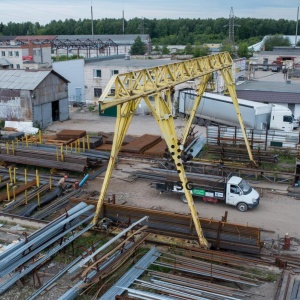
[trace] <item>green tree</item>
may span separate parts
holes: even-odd
[[[194,58],[206,56],[210,54],[210,50],[208,46],[202,45],[204,46],[198,45],[196,45],[193,52],[193,56]]]
[[[236,51],[234,45],[231,43],[229,43],[225,41],[220,49],[221,52],[229,52],[229,53],[232,58],[236,58]]]
[[[192,54],[193,54],[193,48],[191,44],[189,43],[187,43],[184,50],[184,53],[189,55]]]
[[[167,45],[163,45],[162,51],[162,55],[163,54],[165,55],[170,54],[170,50],[168,49]]]
[[[135,40],[131,47],[130,52],[131,55],[144,55],[146,53],[146,49],[145,45],[142,41],[140,36],[138,36]]]
[[[289,39],[290,38],[284,37],[281,35],[273,35],[275,36],[271,36],[267,37],[264,43],[264,47],[266,51],[272,51],[275,46],[290,46],[291,44]]]
[[[249,52],[247,43],[241,42],[240,44],[239,42],[238,49],[237,53],[239,57],[244,57],[248,58],[252,55],[250,55],[250,50]]]

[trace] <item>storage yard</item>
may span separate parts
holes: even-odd
[[[1,153],[0,272],[0,294],[3,299],[121,299],[257,299],[263,297],[267,299],[296,299],[299,292],[300,243],[299,234],[299,172],[298,134],[273,131],[245,130],[230,72],[232,63],[228,52],[212,56],[113,76],[100,98],[101,110],[118,105],[116,118],[102,116],[91,112],[91,108],[71,108],[71,119],[64,122],[57,122],[42,132],[20,135],[7,126],[2,133]],[[220,72],[231,96],[241,129],[216,126],[201,127],[195,124],[195,112],[210,76],[215,70]],[[172,113],[172,86],[202,76],[189,118],[183,119]],[[150,111],[147,115],[135,116],[142,97]],[[113,87],[116,94],[110,94]]]
[[[164,161],[165,146],[160,146],[163,142],[150,116],[136,116],[139,127],[132,123],[130,134],[126,138],[110,183],[98,226],[91,225],[107,163],[115,119],[102,117],[105,122],[99,122],[99,116],[88,111],[73,108],[71,120],[53,125],[42,137],[43,143],[26,141],[15,144],[14,155],[22,161],[7,162],[2,171],[2,184],[1,240],[10,243],[24,237],[23,242],[11,247],[1,258],[1,298],[6,299],[15,299],[20,296],[20,284],[22,284],[22,299],[72,299],[82,294],[88,299],[121,299],[150,298],[162,292],[177,297],[184,297],[188,299],[245,299],[271,299],[276,292],[278,299],[287,293],[292,293],[296,285],[299,267],[298,230],[300,225],[298,215],[300,203],[297,197],[288,196],[290,192],[297,193],[297,188],[291,189],[289,182],[279,183],[262,178],[255,179],[255,174],[247,180],[260,192],[261,200],[259,207],[244,214],[222,203],[207,203],[197,198],[195,202],[204,234],[211,246],[211,250],[205,250],[197,247],[197,235],[192,225],[187,204],[181,202],[177,194],[161,193],[150,186],[153,179],[171,174],[172,170],[158,168]],[[57,182],[67,172],[69,176],[66,182],[69,186],[67,191],[47,202],[47,197],[57,190]],[[38,170],[39,188],[36,181],[37,175],[32,163],[28,163],[27,184],[24,175],[26,161],[21,156],[38,163],[49,161],[50,165]],[[13,179],[15,173],[17,189],[12,189],[8,202],[6,187],[10,179],[10,171]],[[201,168],[208,173],[215,174],[219,167],[205,162]],[[284,250],[284,236],[288,232],[291,239],[290,250]],[[12,149],[4,144],[1,155],[11,156]],[[148,133],[141,138],[133,132],[144,129]],[[199,166],[192,165],[188,169],[199,173]],[[78,188],[77,184],[85,178],[87,173],[90,177]],[[92,150],[81,143],[89,139]],[[84,135],[85,126],[94,130]],[[196,127],[203,135],[206,128]],[[246,167],[242,165],[240,173],[246,172]],[[119,296],[125,290],[128,298]],[[178,129],[183,120],[177,119]]]

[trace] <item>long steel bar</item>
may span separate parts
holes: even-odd
[[[73,225],[66,226],[66,229],[60,234],[56,235],[51,239],[44,243],[38,246],[33,250],[28,253],[23,257],[17,260],[17,262],[14,258],[15,263],[11,262],[11,264],[1,271],[1,276],[9,274],[12,271],[16,269],[20,266],[21,266],[31,258],[53,244],[58,240],[63,237],[70,232],[83,223],[88,221],[92,218],[93,214],[92,215],[88,217],[83,220],[79,220]]]
[[[66,217],[71,215],[77,212],[81,209],[87,206],[85,203],[79,203],[79,204],[69,210],[45,226],[36,231],[30,235],[28,236],[26,240],[24,239],[22,240],[18,243],[8,249],[0,254],[0,261],[4,258],[10,254],[36,238],[43,235],[51,228],[58,224],[64,219],[66,219]]]
[[[184,291],[184,294],[186,294],[187,299],[199,299],[197,296],[200,295],[202,296],[200,299],[209,299],[220,300],[224,299],[224,295],[217,293],[207,292],[197,288],[188,288],[190,287],[175,284],[169,283],[162,281],[151,279],[151,283],[143,280],[136,280],[136,282],[139,282],[143,288],[144,287],[154,289],[161,291],[165,289],[174,294]],[[226,300],[241,300],[241,298],[226,296]]]
[[[93,227],[93,226],[94,225],[90,224],[85,228],[83,229],[79,232],[66,239],[59,245],[50,250],[47,254],[40,259],[29,266],[27,268],[23,269],[21,273],[16,273],[11,277],[9,279],[6,283],[0,286],[0,295],[21,278],[29,273],[33,270],[38,266],[48,260],[48,259],[66,246],[84,233]]]
[[[191,296],[193,300],[209,300],[209,298],[193,295],[187,292],[186,290],[182,291],[175,290],[170,288],[166,286],[162,287],[156,284],[152,283],[143,283],[142,286],[145,287],[149,288],[154,289],[161,292],[166,293],[170,296],[176,296],[180,299],[191,299]]]
[[[79,268],[83,266],[90,261],[94,262],[94,257],[99,253],[105,249],[120,238],[121,237],[131,230],[136,226],[141,224],[143,222],[148,220],[148,216],[145,216],[136,222],[132,224],[121,232],[115,236],[106,243],[100,247],[91,254],[85,258],[72,268],[68,271],[68,273],[72,273],[73,272]]]
[[[224,280],[230,282],[234,282],[247,285],[254,286],[258,286],[258,284],[256,284],[249,282],[245,280],[239,280],[238,278],[234,277],[225,276],[216,274],[217,273],[210,272],[208,269],[207,273],[205,270],[203,271],[195,269],[195,270],[189,269],[191,268],[182,267],[175,265],[164,263],[160,262],[162,263],[155,263],[153,264],[162,267],[164,267],[181,271],[191,273],[198,275],[209,277],[211,278],[211,277]]]
[[[97,270],[93,270],[93,271],[89,273],[85,279],[80,281],[68,290],[62,295],[60,297],[58,300],[71,300],[76,298],[87,285],[86,282],[91,282],[98,272]],[[100,270],[100,271],[115,261],[122,253],[121,249],[111,257],[105,262],[99,266],[98,270]],[[128,243],[130,244],[125,245],[124,250],[128,249],[133,243]]]
[[[83,253],[70,263],[66,266],[53,277],[45,284],[42,286],[31,295],[27,300],[32,300],[36,298],[38,296],[45,290],[49,287],[56,281],[64,275],[68,270],[82,259],[82,256],[88,254],[92,249],[92,247],[86,250],[88,250],[88,252],[84,251]]]
[[[7,270],[10,270],[10,266],[13,266],[11,264],[22,257],[24,257],[21,261],[24,263],[28,257],[30,253],[33,253],[32,249],[36,248],[43,243],[54,236],[56,236],[59,232],[63,230],[64,225],[65,225],[71,221],[85,213],[94,208],[95,206],[91,205],[84,208],[78,212],[63,220],[51,228],[41,236],[38,237],[28,242],[15,251],[3,258],[0,256],[1,261],[0,262],[0,276],[7,274]],[[25,257],[23,256],[25,252],[28,252]]]
[[[129,287],[134,281],[137,278],[143,274],[145,268],[147,268],[159,257],[159,253],[155,247],[153,247],[129,270],[103,295],[98,299],[101,300],[110,300],[115,298],[115,296],[121,294],[123,291],[124,287]]]

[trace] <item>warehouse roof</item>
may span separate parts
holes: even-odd
[[[92,64],[93,66],[104,67],[108,66],[111,67],[125,67],[132,68],[130,67],[142,69],[147,68],[155,67],[173,63],[179,62],[178,60],[158,59],[128,59],[130,60],[124,59],[106,59],[108,58],[103,59],[99,58],[98,60],[86,60],[86,64]]]
[[[285,82],[256,81],[255,81],[248,81],[244,83],[236,86],[236,89],[238,98],[250,100],[259,102],[268,103],[292,103],[290,104],[300,103],[300,82],[291,81],[291,83],[289,84]]]
[[[66,79],[54,71],[52,70],[0,70],[0,89],[5,89],[28,90],[33,90],[51,73],[55,74],[67,82],[68,82]]]
[[[115,35],[111,34],[113,35],[59,35],[55,38],[58,40],[78,40],[76,39],[83,40],[88,40],[86,39],[93,40],[97,40],[99,39],[104,42],[111,40],[115,43],[119,45],[124,44],[132,44],[139,35],[141,37],[142,42],[147,42],[150,38],[148,34],[133,34]]]

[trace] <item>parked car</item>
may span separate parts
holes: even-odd
[[[272,66],[272,72],[279,72],[280,70],[280,66]]]
[[[263,66],[262,70],[264,71],[268,71],[269,69],[269,67],[267,66]]]

